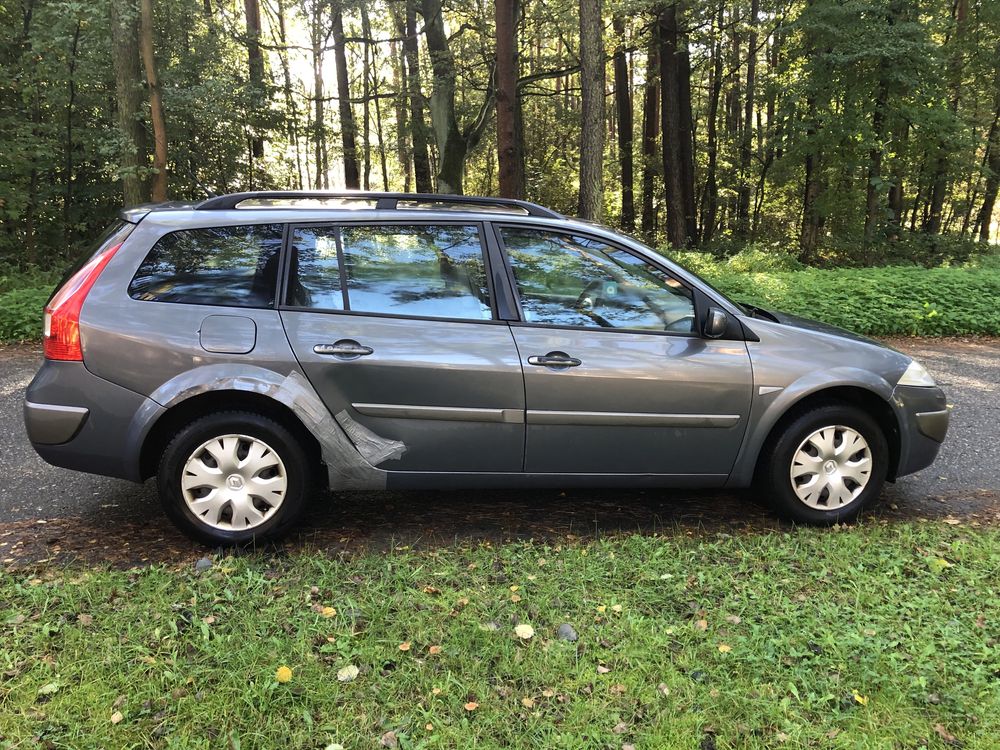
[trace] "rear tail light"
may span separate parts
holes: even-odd
[[[83,266],[59,289],[46,306],[44,312],[44,355],[47,359],[69,361],[83,361],[79,322],[81,310],[86,297],[103,270],[123,243],[120,242],[98,252]]]

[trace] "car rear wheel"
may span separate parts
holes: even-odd
[[[825,525],[852,521],[878,497],[886,477],[889,453],[886,439],[877,422],[860,409],[846,404],[829,404],[814,408],[792,420],[777,436],[762,459],[758,473],[758,490],[782,516],[798,522]]]
[[[238,544],[278,537],[292,526],[301,512],[311,484],[311,468],[307,453],[284,426],[264,416],[248,412],[225,412],[204,417],[191,423],[179,431],[167,447],[161,459],[158,474],[159,493],[165,512],[178,527],[191,537],[209,544]]]

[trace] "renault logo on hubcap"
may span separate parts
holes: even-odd
[[[239,474],[232,474],[227,479],[227,485],[230,490],[235,491],[241,491],[244,487],[244,480]]]
[[[824,465],[824,469],[827,474],[831,475],[836,472],[838,467],[836,462],[832,460],[828,460]]]

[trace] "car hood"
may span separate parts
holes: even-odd
[[[847,339],[897,351],[881,342],[839,327],[788,313],[774,310],[764,310],[763,312],[771,316],[780,324],[800,329],[819,332]]]

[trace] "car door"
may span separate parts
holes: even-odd
[[[698,334],[696,292],[627,248],[587,234],[519,224],[494,227],[504,248],[518,295],[522,320],[511,325],[524,370],[526,401],[525,472],[581,474],[656,474],[725,480],[742,442],[751,401],[752,375],[748,352],[744,341],[706,339]]]
[[[484,226],[476,222],[351,223],[295,226],[289,229],[286,293],[281,314],[289,340],[302,369],[332,414],[355,421],[381,437],[404,443],[404,454],[379,465],[385,470],[448,472],[519,472],[523,459],[523,379],[517,350],[507,323],[496,319],[494,297],[485,262]]]

